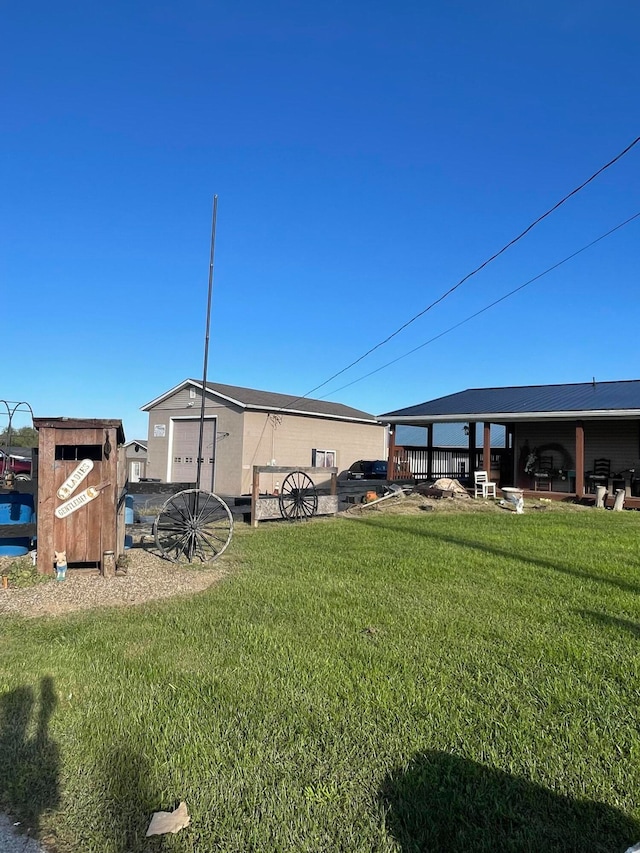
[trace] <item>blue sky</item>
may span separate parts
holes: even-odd
[[[37,416],[122,417],[127,438],[146,436],[147,418],[138,408],[189,376],[202,376],[212,196],[219,197],[209,379],[302,396],[336,373],[451,287],[640,134],[640,74],[637,54],[640,8],[635,0],[488,2],[187,2],[35,3],[5,5],[2,17],[0,175],[0,279],[4,300],[2,398],[28,401]],[[398,357],[540,272],[639,211],[640,145],[485,270],[362,363],[314,393],[378,414],[469,387],[637,378],[639,220],[476,320],[398,363],[340,391],[335,390]]]

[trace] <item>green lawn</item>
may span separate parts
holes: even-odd
[[[228,552],[236,568],[224,583],[196,597],[127,610],[108,610],[49,620],[5,620],[0,626],[0,803],[46,834],[56,834],[58,850],[107,853],[130,851],[447,851],[620,851],[640,840],[640,513],[553,511],[549,512],[452,514],[434,512],[404,517],[379,514],[294,525],[272,524],[238,532]],[[152,811],[173,807],[185,799],[193,822],[177,835],[143,838]]]

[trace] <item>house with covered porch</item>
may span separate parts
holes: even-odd
[[[427,431],[427,453],[421,472],[413,472],[417,479],[431,479],[435,464],[433,437],[434,424],[465,423],[469,425],[466,472],[471,479],[474,470],[489,470],[490,476],[502,486],[514,486],[533,491],[547,491],[552,498],[584,497],[595,492],[597,485],[605,485],[610,493],[619,488],[625,489],[627,506],[640,506],[640,380],[470,389],[377,416],[380,421],[389,425],[389,477],[402,464],[407,466],[408,450],[396,442],[396,430],[399,425],[424,427]],[[492,447],[492,425],[504,425],[502,447]],[[478,442],[477,423],[482,425]]]

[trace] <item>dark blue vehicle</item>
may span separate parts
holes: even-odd
[[[353,480],[366,479],[386,479],[387,475],[387,462],[383,460],[359,460],[351,465],[347,473],[347,479]]]

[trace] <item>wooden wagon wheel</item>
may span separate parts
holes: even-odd
[[[214,494],[200,489],[188,489],[177,493],[165,502],[154,522],[153,530],[157,546],[164,556],[174,562],[182,561],[208,563],[216,559],[225,551],[231,540],[233,532],[233,519],[228,506],[221,498]]]
[[[299,520],[311,518],[317,513],[318,505],[318,496],[314,483],[307,474],[301,471],[294,471],[287,476],[283,482],[280,492],[279,501],[280,512],[282,517],[289,520]]]

